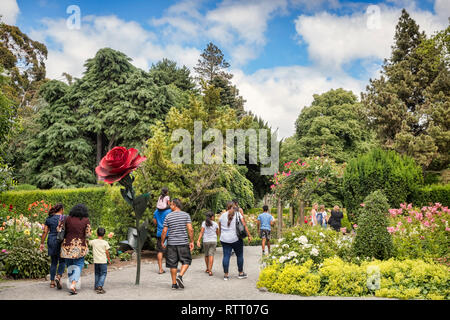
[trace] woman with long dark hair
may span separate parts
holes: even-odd
[[[88,208],[83,204],[76,204],[70,211],[69,217],[66,218],[65,225],[65,234],[63,242],[61,246],[61,257],[66,259],[66,263],[68,267],[68,271],[69,281],[71,282],[70,291],[71,294],[77,294],[76,290],[76,286],[80,279],[82,270],[84,266],[84,258],[89,251],[87,239],[91,236],[91,228],[88,216]]]
[[[48,234],[47,246],[48,248],[48,254],[51,258],[50,275],[50,287],[55,289],[55,281],[57,289],[61,289],[61,277],[64,272],[65,268],[65,259],[60,257],[60,253],[61,245],[57,240],[57,228],[59,223],[63,223],[64,219],[67,217],[63,215],[64,209],[63,204],[59,203],[49,209],[48,217],[45,222],[44,231],[41,238],[40,250],[43,251],[44,249],[44,242]]]
[[[229,280],[229,263],[232,250],[235,252],[237,259],[238,272],[239,272],[238,278],[243,279],[247,278],[247,274],[243,271],[244,261],[243,253],[244,247],[243,240],[237,236],[236,227],[236,219],[239,217],[247,233],[249,244],[252,238],[246,225],[244,217],[237,206],[231,201],[227,203],[227,211],[220,216],[219,221],[219,227],[220,239],[223,249],[223,258],[222,262],[224,271],[224,280]]]
[[[214,262],[214,254],[216,250],[217,242],[217,236],[221,234],[219,234],[219,229],[218,225],[214,220],[215,216],[212,211],[208,211],[205,215],[206,215],[206,219],[202,222],[201,229],[197,243],[197,246],[200,248],[201,247],[200,242],[203,236],[203,250],[205,254],[205,260],[206,268],[205,272],[209,274],[209,277],[213,275],[212,271],[212,267]]]

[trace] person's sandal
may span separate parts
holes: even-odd
[[[60,282],[60,275],[59,277],[57,276],[55,280],[56,286],[58,290],[62,289],[62,286]]]
[[[101,287],[98,287],[97,294],[103,294],[107,292]]]
[[[70,289],[70,294],[72,295],[76,295],[77,294],[75,286],[71,286]]]
[[[213,274],[210,270],[208,273],[209,273],[209,276],[213,276]]]
[[[55,283],[50,283],[50,288],[55,288]]]

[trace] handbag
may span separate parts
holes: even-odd
[[[63,220],[63,222],[61,226],[60,231],[57,232],[56,239],[58,243],[62,243],[64,239],[65,235],[65,222],[66,222],[63,216],[61,214],[60,220],[59,218],[59,223],[61,223],[62,218]]]
[[[236,233],[239,239],[243,239],[247,237],[247,233],[243,224],[240,218],[240,212],[238,211],[235,212],[236,216]]]

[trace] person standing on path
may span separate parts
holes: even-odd
[[[175,198],[170,203],[171,212],[165,217],[161,239],[161,245],[165,250],[166,246],[164,242],[168,236],[166,258],[166,267],[170,269],[172,284],[172,289],[184,288],[183,277],[192,261],[191,252],[194,248],[194,231],[193,231],[191,219],[188,213],[181,211],[182,205],[181,201]],[[182,264],[179,274],[177,276],[178,261]]]
[[[252,239],[247,227],[243,216],[240,212],[238,206],[237,208],[232,201],[227,203],[227,210],[219,219],[219,227],[220,239],[223,249],[223,258],[222,262],[224,271],[224,280],[229,280],[229,263],[232,249],[236,253],[239,276],[237,278],[242,279],[247,278],[247,274],[243,271],[244,261],[243,253],[244,247],[243,240],[238,237],[236,231],[236,219],[239,217],[247,233],[249,244]]]
[[[90,240],[89,243],[92,246],[94,263],[95,275],[95,279],[94,290],[99,294],[103,294],[107,292],[103,289],[105,280],[107,275],[107,263],[111,263],[109,251],[110,247],[109,243],[105,240],[103,238],[106,232],[104,228],[101,227],[97,229],[97,233],[98,239]]]
[[[90,221],[88,217],[88,208],[83,204],[76,204],[70,211],[69,217],[67,217],[64,224],[65,228],[65,233],[63,242],[61,246],[61,257],[66,259],[66,263],[68,267],[68,271],[69,281],[71,282],[70,293],[73,295],[77,294],[76,286],[80,279],[82,270],[84,266],[84,258],[89,251],[87,240],[91,235],[91,230]],[[62,224],[60,225],[57,231],[60,232]]]
[[[330,219],[329,217],[328,223],[334,230],[339,232],[341,227],[341,220],[343,219],[343,215],[342,211],[339,210],[339,206],[335,205],[333,208],[333,209],[330,214]]]
[[[271,227],[274,223],[274,219],[272,215],[268,212],[269,210],[268,206],[264,204],[263,209],[263,213],[260,214],[257,219],[258,229],[260,236],[262,240],[262,253],[264,256],[265,252],[265,245],[267,241],[268,253],[270,253],[270,237]]]
[[[214,262],[214,254],[216,250],[217,242],[217,237],[219,234],[219,229],[218,225],[214,220],[215,215],[212,211],[208,211],[205,215],[206,215],[206,220],[202,222],[201,229],[197,243],[197,245],[200,249],[200,242],[203,236],[203,247],[205,255],[206,272],[211,276],[213,275],[212,271],[212,267]]]
[[[61,282],[61,277],[65,270],[65,260],[60,256],[61,244],[57,240],[57,228],[59,223],[63,223],[64,219],[67,217],[63,215],[64,209],[63,204],[59,203],[54,206],[50,208],[45,224],[44,231],[41,238],[40,251],[44,251],[44,241],[48,234],[47,246],[48,248],[48,254],[51,258],[50,275],[50,281],[51,279],[50,287],[55,289],[55,281],[57,289],[62,289]]]
[[[162,266],[162,261],[163,257],[166,253],[161,244],[161,236],[163,228],[164,221],[166,217],[171,211],[169,204],[170,199],[169,195],[169,191],[167,187],[163,187],[157,203],[156,209],[153,216],[153,222],[157,227],[157,241],[156,245],[157,257],[159,269],[159,274],[163,274],[165,272]]]
[[[311,220],[312,226],[314,226],[318,224],[317,219],[317,213],[318,207],[318,203],[314,203],[311,210]]]

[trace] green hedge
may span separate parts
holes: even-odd
[[[416,206],[427,206],[431,203],[440,203],[444,206],[450,206],[450,184],[443,185],[435,184],[436,185],[431,185],[415,189],[412,193],[410,197],[408,202],[413,204]]]
[[[48,204],[62,203],[65,207],[66,214],[68,214],[70,210],[75,204],[82,203],[86,205],[89,211],[89,216],[93,227],[100,226],[102,213],[103,212],[114,205],[110,197],[107,193],[109,187],[93,187],[91,188],[61,189],[38,190],[9,191],[0,194],[0,203],[12,204],[18,214],[28,212],[28,205],[34,202],[43,200]]]

